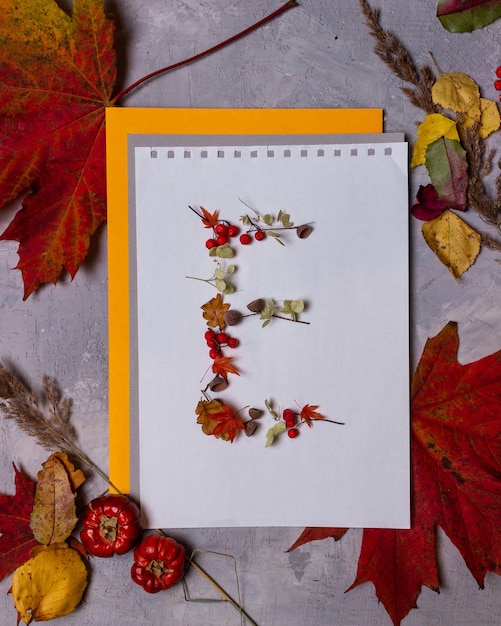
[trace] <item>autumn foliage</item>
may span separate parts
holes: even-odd
[[[449,323],[436,337],[428,341],[412,383],[412,528],[407,530],[365,529],[356,578],[349,590],[365,582],[373,582],[378,598],[384,605],[394,624],[398,625],[416,604],[422,585],[438,592],[439,586],[435,550],[436,526],[440,526],[458,549],[479,586],[483,588],[486,572],[501,573],[501,351],[473,363],[462,365],[457,362],[458,339],[456,323]],[[328,537],[341,538],[347,529],[335,528],[306,528],[291,549],[296,548],[307,542]]]
[[[87,254],[91,237],[106,218],[105,136],[105,109],[110,103],[116,76],[116,57],[113,46],[114,23],[105,16],[102,0],[74,0],[71,17],[60,8],[54,0],[1,0],[0,45],[0,208],[23,194],[22,207],[0,238],[20,242],[18,267],[23,273],[25,299],[43,283],[56,282],[64,269],[73,277]]]

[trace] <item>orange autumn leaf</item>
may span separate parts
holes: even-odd
[[[217,210],[211,213],[204,208],[205,207],[200,206],[200,210],[201,210],[203,215],[202,222],[205,228],[212,228],[218,223],[218,219],[219,211]]]
[[[198,416],[197,423],[201,424],[203,432],[208,435],[212,435],[223,440],[233,442],[239,430],[245,430],[243,422],[234,414],[230,407],[220,400],[213,400],[209,401],[200,401],[195,409]]]
[[[207,326],[214,328],[218,327],[222,330],[226,327],[225,314],[231,305],[223,303],[223,298],[219,292],[216,296],[200,307],[204,311],[203,316],[207,322]]]
[[[312,405],[306,404],[301,410],[300,415],[300,419],[303,420],[311,429],[311,420],[318,420],[325,419],[325,416],[317,412],[316,409],[318,409],[318,405]]]
[[[74,0],[71,17],[53,0],[1,0],[0,49],[0,208],[23,194],[22,207],[0,238],[20,242],[18,268],[22,271],[25,299],[43,283],[55,283],[65,269],[73,278],[87,254],[90,238],[106,218],[105,138],[105,108],[109,106],[116,77],[116,56],[113,45],[115,23],[105,15],[102,0]]]
[[[222,377],[226,379],[229,373],[230,374],[240,375],[238,370],[232,363],[234,357],[216,356],[213,363],[212,368],[213,373]]]

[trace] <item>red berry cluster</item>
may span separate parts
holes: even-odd
[[[499,79],[494,82],[494,86],[497,91],[501,91],[501,66],[498,66],[495,73],[498,78]],[[500,99],[501,101],[501,97],[500,95]]]
[[[231,337],[225,332],[217,332],[212,329],[210,329],[205,332],[205,337],[207,345],[209,348],[209,357],[214,360],[216,357],[221,356],[221,348],[225,346],[233,349],[239,345],[239,341],[236,337]]]
[[[253,241],[251,234],[252,230],[242,234],[239,239],[242,245],[249,245]],[[263,229],[258,229],[254,231],[254,239],[257,241],[263,241],[266,237],[266,233]]]
[[[228,243],[230,239],[236,237],[240,233],[240,229],[238,226],[231,224],[227,222],[219,222],[214,226],[213,231],[213,237],[207,240],[205,245],[209,250],[213,248],[218,246],[222,246]]]
[[[297,415],[292,409],[288,408],[283,410],[282,414],[282,418],[284,419],[287,429],[287,433],[290,438],[295,438],[299,435],[299,431],[296,426],[297,422]]]

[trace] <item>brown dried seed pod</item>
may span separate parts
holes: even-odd
[[[238,324],[241,320],[243,316],[242,315],[239,311],[230,309],[226,312],[224,317],[225,323],[229,326],[233,326]]]
[[[245,432],[247,436],[251,436],[255,431],[257,429],[258,425],[256,422],[251,420],[245,423]]]
[[[310,236],[311,233],[313,229],[310,225],[306,224],[303,224],[296,227],[296,235],[301,239],[305,239]]]
[[[220,376],[217,375],[209,382],[208,387],[210,391],[215,392],[217,393],[225,390],[228,386],[228,381],[224,378]]]
[[[253,420],[260,418],[263,415],[264,411],[260,409],[256,408],[250,408],[248,412],[250,418]]]
[[[258,313],[262,312],[265,307],[265,303],[264,299],[260,298],[254,300],[247,305],[247,307],[250,311],[254,313]]]

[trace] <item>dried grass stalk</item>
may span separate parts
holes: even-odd
[[[366,0],[359,0],[361,8],[371,35],[376,41],[374,52],[389,68],[397,77],[413,86],[401,88],[414,106],[422,109],[427,113],[437,112],[439,108],[433,101],[431,95],[431,89],[436,79],[434,72],[430,66],[424,65],[418,69],[412,59],[411,55],[396,36],[382,27],[379,22],[379,11],[372,9]]]
[[[414,63],[410,54],[396,36],[382,27],[379,22],[379,12],[371,7],[366,0],[359,0],[362,12],[365,18],[371,34],[376,41],[374,51],[385,63],[396,76],[410,85],[401,88],[412,104],[428,114],[437,112],[444,113],[443,109],[434,103],[431,94],[433,85],[436,79],[435,74],[430,66],[424,65],[418,69]],[[467,154],[469,169],[468,202],[473,209],[488,223],[494,226],[501,231],[501,173],[496,179],[496,200],[491,199],[484,184],[483,177],[490,169],[490,163],[493,157],[492,153],[485,157],[485,142],[479,135],[477,125],[466,130],[462,133],[461,142]],[[482,235],[482,243],[490,248],[500,249],[501,245],[488,235]],[[499,166],[501,170],[501,160]]]
[[[42,398],[35,392],[27,388],[19,377],[0,364],[0,411],[6,419],[13,420],[21,430],[36,440],[39,445],[52,452],[56,450],[77,458],[98,473],[115,491],[119,492],[106,475],[81,449],[77,443],[75,433],[69,422],[71,411],[71,400],[62,397],[55,381],[47,376],[42,377]]]

